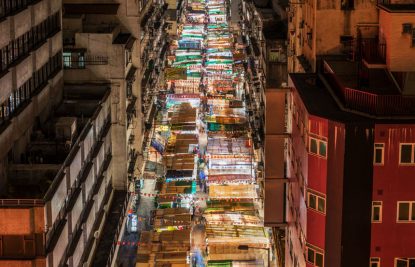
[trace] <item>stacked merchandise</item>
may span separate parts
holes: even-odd
[[[192,153],[195,147],[197,147],[198,141],[197,135],[195,134],[178,134],[172,133],[168,141],[166,152],[170,154],[176,155],[177,154],[187,154]]]
[[[242,90],[243,68],[236,67],[235,56],[239,61],[243,61],[243,56],[237,56],[242,51],[237,51],[233,43],[234,38],[229,29],[226,16],[227,4],[222,0],[212,0],[207,3],[208,17],[206,48],[206,70],[204,78],[205,89],[207,94],[207,109],[205,120],[207,125],[208,135],[206,154],[207,166],[207,182],[209,199],[204,210],[204,217],[206,221],[206,241],[208,245],[208,254],[206,258],[209,266],[263,266],[267,255],[254,249],[269,248],[269,238],[268,233],[262,224],[262,220],[259,214],[256,199],[258,198],[252,140],[250,136],[246,109],[242,99]],[[241,245],[250,249],[244,250],[239,248]]]
[[[159,209],[172,208],[191,208],[193,201],[193,196],[196,192],[196,181],[187,181],[183,180],[181,181],[172,181],[163,183],[159,194],[157,198],[158,207]]]
[[[156,209],[152,222],[155,230],[159,232],[164,231],[171,231],[178,230],[189,229],[192,220],[190,210],[185,208],[168,208],[164,209]]]
[[[210,199],[212,200],[207,201],[207,206],[205,210],[204,209],[204,214],[220,214],[230,212],[246,215],[257,215],[257,211],[255,205],[255,204],[252,199],[238,199],[238,201],[228,201],[228,199],[214,199],[216,200]]]
[[[268,266],[266,252],[270,245],[268,232],[262,223],[255,167],[256,163],[248,121],[248,115],[244,102],[245,56],[242,45],[234,45],[235,37],[232,33],[228,23],[229,1],[221,0],[184,0],[185,22],[178,26],[178,38],[169,46],[172,55],[168,57],[168,67],[165,71],[167,93],[162,104],[162,110],[157,114],[158,118],[155,137],[151,144],[152,162],[163,167],[163,178],[158,180],[157,207],[151,220],[154,230],[146,235],[142,233],[142,240],[147,240],[139,252],[139,262],[146,263],[150,266],[251,266]],[[191,235],[195,245],[190,245]]]
[[[197,109],[191,106],[191,104],[187,103],[181,103],[180,105],[176,105],[171,108],[171,112],[169,112],[169,119],[171,126],[171,130],[174,131],[195,131],[196,129],[196,123]]]
[[[189,228],[184,230],[163,231],[159,232],[156,231],[152,232],[142,232],[140,239],[141,243],[146,245],[139,246],[137,256],[136,267],[160,267],[164,266],[179,267],[189,267],[188,259],[190,247],[190,232]]]

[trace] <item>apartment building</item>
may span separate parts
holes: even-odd
[[[0,264],[6,266],[61,266],[65,264],[72,266],[79,266],[91,260],[91,253],[96,245],[96,238],[102,228],[113,192],[110,167],[111,151],[110,94],[107,86],[65,87],[62,91],[63,96],[58,108],[49,113],[45,121],[34,126],[27,143],[19,158],[11,160],[8,164],[4,187],[0,201],[1,225],[1,248]]]
[[[120,6],[115,4],[94,4],[94,9],[88,9],[89,4],[65,4],[65,14],[63,20],[64,50],[63,54],[64,80],[66,84],[75,84],[79,85],[90,84],[110,84],[114,108],[112,134],[117,141],[113,143],[113,163],[114,185],[117,189],[126,190],[128,181],[127,176],[128,164],[131,163],[130,178],[132,182],[139,149],[137,139],[142,135],[141,120],[137,114],[139,88],[137,78],[137,69],[133,62],[133,56],[136,52],[136,38],[122,26],[116,15]]]
[[[162,70],[165,63],[165,58],[168,47],[168,38],[165,28],[167,27],[166,22],[165,15],[168,5],[162,0],[156,1],[149,1],[144,7],[141,14],[141,31],[140,40],[141,44],[140,57],[141,96],[142,100],[142,112],[145,117],[145,124],[147,129],[151,128],[152,121],[154,117],[156,106],[155,97],[160,90],[161,82],[164,78]]]
[[[0,121],[1,125],[0,140],[1,151],[0,156],[0,173],[5,177],[8,161],[19,157],[26,144],[31,133],[31,129],[37,120],[45,120],[44,115],[56,102],[48,100],[55,99],[59,95],[62,84],[62,73],[59,55],[62,51],[61,32],[61,4],[57,1],[22,1],[18,3],[14,1],[1,1],[0,6],[1,28],[0,53],[0,83],[1,87],[0,94]],[[1,184],[5,183],[3,178]]]
[[[60,101],[63,83],[62,76],[61,1],[28,1],[0,1],[0,51],[0,187],[1,203],[0,208],[2,215],[0,231],[1,238],[0,265],[11,266],[15,265],[22,266],[32,264],[40,266],[46,262],[46,233],[50,236],[51,232],[45,227],[47,223],[43,223],[44,218],[41,214],[35,219],[36,210],[44,210],[45,206],[32,199],[37,197],[25,196],[16,196],[20,194],[34,194],[45,193],[45,183],[42,192],[41,185],[37,186],[36,177],[15,175],[21,167],[25,169],[28,158],[28,148],[31,144],[37,128],[43,123],[49,119],[49,113],[56,108]],[[43,177],[44,183],[48,180]],[[24,192],[19,189],[23,186]]]
[[[247,56],[246,60],[247,64],[246,67],[248,74],[248,78],[245,85],[246,91],[246,101],[249,108],[248,110],[251,114],[251,127],[254,132],[254,144],[259,148],[263,142],[264,136],[264,105],[266,88],[280,87],[282,84],[287,82],[287,72],[286,63],[287,59],[286,50],[286,22],[281,15],[276,12],[279,6],[268,1],[250,1],[239,1],[239,10],[240,22],[232,16],[234,21],[234,30],[242,35],[238,39],[238,44],[245,49]],[[236,20],[240,23],[238,26]]]
[[[377,1],[369,0],[356,1],[352,0],[337,1],[329,0],[300,0],[291,2],[288,9],[288,36],[289,44],[287,52],[288,54],[288,68],[289,72],[315,72],[318,58],[321,55],[332,55],[345,54],[351,56],[351,48],[356,39],[362,36],[373,38],[377,37],[379,17],[377,6]]]
[[[99,1],[80,1],[64,0],[65,13],[63,21],[64,49],[63,58],[65,83],[73,85],[104,84],[109,84],[111,89],[113,113],[111,130],[114,141],[112,151],[112,164],[113,184],[116,189],[124,192],[128,189],[134,191],[136,180],[141,175],[142,149],[148,138],[156,108],[155,97],[158,93],[163,77],[160,72],[163,67],[167,46],[164,15],[167,6],[161,1],[144,1],[136,2],[123,0],[103,3]],[[118,224],[114,233],[109,229],[102,238],[103,242],[96,257],[114,259],[116,252],[116,241],[122,237],[121,229],[126,217],[122,216],[118,218]],[[115,239],[108,255],[105,251],[105,239]],[[94,266],[105,263],[106,259],[96,259]],[[130,200],[135,203],[135,197]],[[129,193],[125,196],[129,200]]]
[[[412,204],[415,197],[412,178],[414,173],[413,153],[415,118],[413,83],[414,66],[411,62],[415,51],[412,45],[412,37],[414,21],[414,4],[408,1],[404,3],[377,3],[379,22],[377,26],[376,38],[359,36],[350,49],[352,56],[345,54],[320,56],[316,74],[289,74],[289,89],[269,90],[266,96],[266,130],[265,147],[266,155],[273,155],[265,164],[265,173],[276,171],[277,162],[283,162],[278,169],[289,179],[283,187],[285,194],[285,218],[287,222],[285,241],[285,266],[357,266],[390,267],[411,266],[415,252],[413,239],[408,237],[414,235]],[[271,202],[268,209],[274,209]]]
[[[284,143],[287,133],[285,129],[284,118],[277,122],[275,114],[285,107],[284,100],[280,103],[278,97],[272,97],[268,94],[279,93],[276,89],[287,85],[286,22],[285,13],[281,11],[282,7],[270,1],[241,1],[239,5],[241,21],[239,25],[233,26],[241,33],[238,39],[238,46],[244,48],[247,54],[246,63],[247,73],[245,99],[250,115],[250,124],[253,134],[256,154],[262,163],[258,167],[259,183],[261,187],[261,195],[264,199],[264,222],[266,226],[271,227],[274,236],[277,259],[279,266],[284,266],[284,239],[286,222],[285,213],[285,185],[288,181],[287,176],[284,172],[284,163],[283,159]]]

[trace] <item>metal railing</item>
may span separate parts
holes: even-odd
[[[34,207],[42,207],[46,204],[45,203],[43,200],[39,199],[0,199],[0,207],[23,207],[27,206]]]
[[[324,77],[333,88],[336,95],[341,99],[345,106],[345,107],[359,111],[365,112],[374,115],[414,115],[415,100],[415,96],[403,96],[399,94],[376,94],[344,86],[340,83],[335,74],[325,62],[324,65]]]

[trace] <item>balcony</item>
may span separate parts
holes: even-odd
[[[63,65],[64,69],[85,69],[87,66],[92,65],[108,65],[108,61],[109,61],[107,56],[93,55],[86,55],[82,52],[76,52],[73,51],[69,52],[64,52],[63,55]]]
[[[17,63],[22,61],[25,57],[29,56],[30,52],[38,48],[45,43],[47,39],[51,37],[60,31],[60,12],[57,12],[46,19],[39,24],[33,27],[28,31],[17,38],[13,40],[7,45],[1,48],[0,49],[0,73],[5,73],[7,69],[13,66]],[[1,3],[0,5],[0,11],[1,9]]]
[[[34,4],[39,1],[37,0],[1,0],[0,3],[0,19],[8,16],[13,15],[26,8],[30,5]]]
[[[59,51],[55,56],[51,57],[48,62],[43,65],[39,70],[33,73],[31,78],[30,78],[22,85],[16,90],[9,95],[4,102],[0,103],[0,133],[7,128],[11,119],[19,114],[30,102],[33,96],[39,93],[47,84],[48,80],[53,78],[58,73],[62,70],[62,55]]]
[[[346,108],[366,113],[375,116],[413,116],[415,113],[415,96],[405,96],[401,95],[390,74],[386,69],[379,68],[373,69],[366,68],[356,62],[342,61],[324,61],[323,72],[323,76],[330,85],[336,95]]]

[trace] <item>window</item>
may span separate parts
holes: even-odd
[[[384,163],[384,144],[382,143],[375,143],[374,146],[374,164],[379,165],[383,165]]]
[[[382,202],[380,201],[373,201],[372,204],[372,222],[381,222],[382,220]]]
[[[402,24],[402,33],[405,34],[411,34],[412,32],[412,24],[410,23],[406,23]]]
[[[399,201],[397,205],[397,221],[400,222],[415,222],[415,201]]]
[[[415,258],[395,258],[395,267],[415,267]]]
[[[400,144],[400,164],[415,164],[415,143],[402,143],[404,144]]]
[[[326,201],[324,196],[320,196],[314,193],[310,192],[308,192],[308,206],[309,208],[322,213],[325,213],[326,203]]]
[[[327,156],[327,142],[325,141],[310,137],[309,148],[309,152],[320,156],[325,157]]]
[[[324,258],[324,254],[322,250],[313,246],[309,244],[307,244],[307,262],[311,263],[314,266],[319,267],[323,267]]]
[[[64,52],[63,51],[63,55],[64,67],[66,69],[81,69],[85,68],[85,61],[84,52],[68,51]]]
[[[380,267],[380,258],[372,258],[374,257],[370,258],[370,267]]]

